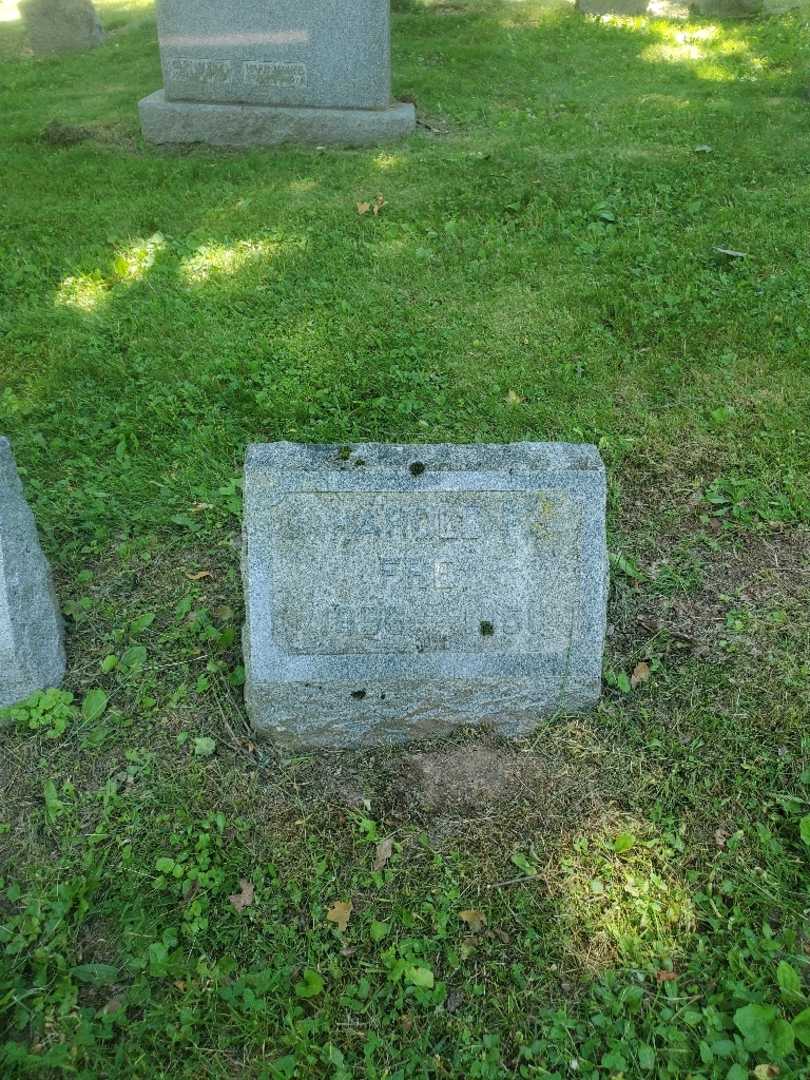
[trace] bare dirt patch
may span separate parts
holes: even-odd
[[[137,143],[134,137],[126,131],[115,125],[101,125],[85,126],[68,123],[53,118],[40,134],[40,140],[47,145],[54,147],[68,147],[89,141],[99,144],[113,146],[133,153],[137,148]]]
[[[527,754],[519,754],[493,747],[471,745],[409,754],[402,759],[399,776],[393,781],[388,793],[390,798],[403,809],[416,809],[435,813],[453,811],[476,814],[483,812],[497,803],[530,798],[547,777],[546,762]]]
[[[758,650],[756,627],[746,632],[747,619],[781,610],[784,633],[791,633],[794,625],[790,612],[810,600],[810,530],[783,530],[767,536],[748,535],[735,544],[713,549],[697,542],[698,553],[703,567],[701,584],[696,590],[665,595],[655,594],[649,587],[624,588],[620,596],[615,596],[611,621],[615,632],[610,651],[630,648],[639,637],[667,637],[693,656],[706,657],[719,652],[731,634],[747,652],[755,654]],[[647,569],[654,581],[662,564],[652,563]]]

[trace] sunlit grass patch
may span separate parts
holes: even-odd
[[[571,953],[587,969],[595,973],[621,962],[647,967],[668,961],[688,948],[695,928],[695,910],[681,864],[682,839],[674,836],[665,837],[647,824],[631,818],[615,817],[575,836],[561,858],[559,869],[563,916],[571,938]]]
[[[115,275],[120,281],[133,282],[141,279],[144,275],[154,264],[157,254],[166,248],[165,238],[159,233],[155,233],[149,238],[136,240],[118,252],[114,257],[112,267]]]
[[[109,285],[100,272],[96,271],[90,274],[68,276],[61,283],[56,293],[55,301],[57,305],[74,309],[83,313],[93,313],[105,299],[108,293]]]
[[[213,276],[234,274],[251,263],[259,261],[268,262],[283,248],[282,242],[268,239],[242,240],[234,244],[201,245],[194,254],[184,259],[181,264],[181,274],[188,283],[193,284],[203,283]]]

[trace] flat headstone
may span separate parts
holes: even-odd
[[[587,708],[599,700],[607,589],[604,466],[594,446],[520,443],[506,446],[400,445],[313,446],[279,443],[249,447],[246,464],[244,546],[246,698],[254,728],[286,742],[335,747],[370,745],[438,735],[457,725],[490,725],[509,735],[530,731],[544,713]]]
[[[0,708],[17,703],[36,691],[59,685],[64,675],[65,661],[62,640],[62,622],[47,562],[40,546],[34,517],[25,500],[8,440],[0,436]]]
[[[256,0],[226,3],[221,0],[158,0],[158,26],[164,88],[139,103],[145,137],[152,142],[199,142],[239,146],[296,142],[364,144],[401,136],[415,127],[414,106],[391,103],[389,0]]]
[[[32,50],[38,54],[42,54],[81,50],[93,48],[102,43],[104,36],[98,16],[91,0],[22,0],[19,9],[25,24]]]

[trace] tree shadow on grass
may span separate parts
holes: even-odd
[[[402,15],[395,28],[399,90],[411,90],[424,114],[449,117],[452,135],[418,135],[401,146],[359,151],[128,153],[104,135],[115,122],[136,139],[135,100],[159,81],[153,29],[144,27],[87,57],[47,62],[48,86],[27,62],[9,135],[20,181],[8,199],[7,297],[4,423],[40,490],[43,519],[59,535],[60,521],[82,519],[81,497],[93,484],[106,492],[92,510],[113,529],[116,516],[148,514],[149,528],[183,511],[195,489],[213,490],[233,477],[249,440],[606,438],[639,430],[653,394],[667,405],[681,394],[687,368],[675,342],[655,347],[662,321],[685,326],[699,365],[710,365],[721,348],[746,347],[755,326],[762,349],[779,338],[756,265],[715,265],[711,245],[744,228],[752,245],[772,243],[773,225],[752,205],[740,208],[733,117],[742,108],[752,164],[776,188],[801,142],[776,161],[769,150],[784,141],[767,100],[793,84],[785,37],[791,24],[668,24],[643,20],[593,21],[528,5],[491,4]],[[76,143],[40,135],[46,118],[83,133]],[[66,484],[53,483],[46,460],[55,449],[66,461]],[[378,219],[355,210],[382,190],[387,203]],[[730,203],[708,227],[702,208],[718,200]],[[59,401],[72,403],[70,432],[59,430]],[[153,489],[155,513],[141,507],[145,486]],[[782,114],[786,132],[802,117]],[[766,47],[774,62],[754,63]]]

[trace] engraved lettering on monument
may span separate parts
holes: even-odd
[[[260,87],[307,87],[307,69],[305,64],[262,61],[245,61],[242,66],[244,84]]]
[[[277,584],[274,594],[274,641],[292,654],[330,655],[370,652],[423,652],[428,628],[441,648],[464,652],[541,652],[563,658],[571,633],[564,614],[570,607],[576,567],[569,554],[577,543],[577,512],[564,492],[511,493],[474,491],[462,494],[434,493],[288,494],[273,507],[267,557],[277,560]],[[548,572],[551,564],[557,582],[554,593],[522,589],[520,585]],[[516,590],[524,603],[522,610],[503,609],[503,598]],[[482,621],[494,627],[491,634],[481,634]],[[302,583],[310,583],[302,597]]]
[[[204,58],[172,57],[167,62],[166,68],[167,76],[179,85],[183,86],[190,92],[196,92],[202,97],[214,99],[227,87],[235,82],[237,65],[235,61]]]

